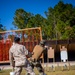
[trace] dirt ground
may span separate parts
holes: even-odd
[[[49,63],[42,63],[42,65],[44,68],[51,67],[61,67],[61,69],[63,65],[63,67],[66,66],[64,67],[68,66],[67,67],[75,66],[75,61],[71,62],[67,62],[65,63],[61,62]],[[0,64],[0,69],[4,70],[7,69],[11,69],[13,68],[9,65],[11,64]]]

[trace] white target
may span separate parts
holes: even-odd
[[[62,61],[65,62],[66,62],[67,59],[68,61],[68,55],[66,50],[64,50],[60,52],[61,58]]]

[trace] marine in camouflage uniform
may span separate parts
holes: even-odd
[[[20,44],[19,45],[20,39],[19,37],[15,37],[14,39],[14,43],[11,47],[9,51],[9,55],[10,65],[13,67],[15,67],[15,71],[14,69],[15,75],[21,75],[22,70],[23,66],[27,72],[27,75],[35,75],[35,74],[31,66],[30,65],[29,61],[27,59],[26,55],[30,55],[31,57],[31,53],[29,53],[27,49],[24,47],[26,46],[24,46]]]
[[[46,75],[44,72],[44,70],[39,60],[39,59],[41,55],[47,48],[48,47],[44,45],[47,43],[43,40],[44,41],[40,41],[39,45],[36,45],[33,50],[33,54],[34,53],[30,59],[31,63],[31,65],[34,69],[35,66],[39,72],[39,75]]]

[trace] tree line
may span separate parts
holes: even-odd
[[[42,29],[42,33],[43,39],[49,40],[53,40],[68,39],[74,39],[75,37],[75,7],[71,4],[66,3],[66,5],[63,1],[59,1],[58,4],[57,4],[53,7],[49,7],[47,11],[44,12],[46,16],[47,17],[44,17],[39,14],[34,15],[33,13],[28,12],[23,9],[18,9],[15,11],[14,18],[13,16],[14,21],[12,22],[14,26],[18,29],[21,29],[35,27],[41,27]]]

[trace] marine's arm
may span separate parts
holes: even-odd
[[[10,65],[14,67],[15,67],[15,61],[14,63],[13,53],[11,52],[11,48],[9,51],[9,57]]]

